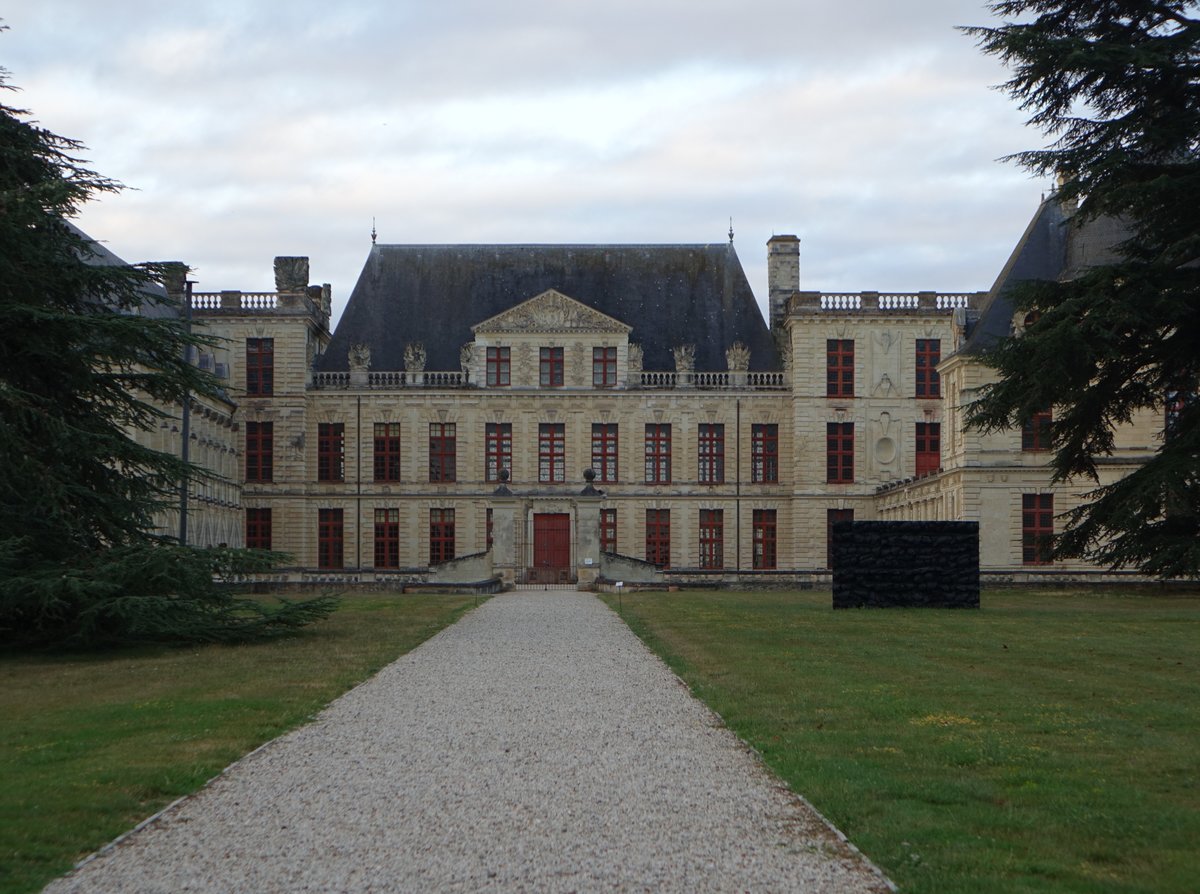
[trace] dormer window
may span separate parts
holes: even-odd
[[[486,353],[486,384],[490,387],[506,387],[511,385],[511,349],[507,347],[488,347]]]
[[[546,348],[540,348],[540,373],[539,382],[542,387],[562,387],[564,383],[564,349],[560,347]]]
[[[598,347],[593,349],[593,387],[598,388],[612,388],[617,384],[617,349],[613,347]]]

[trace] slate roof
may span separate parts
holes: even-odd
[[[1036,280],[1057,281],[1073,278],[1084,268],[1108,262],[1116,258],[1115,246],[1129,235],[1118,221],[1108,218],[1089,220],[1079,227],[1070,223],[1071,212],[1065,208],[1056,195],[1052,194],[1043,200],[979,309],[978,318],[970,328],[961,352],[971,354],[986,351],[999,339],[1010,335],[1015,308],[1010,288],[1019,282]]]
[[[360,342],[370,346],[372,370],[402,370],[405,345],[421,341],[427,352],[427,370],[458,370],[460,346],[474,338],[470,328],[551,288],[631,326],[630,341],[642,345],[645,370],[673,370],[673,346],[695,344],[696,371],[726,370],[725,351],[737,340],[751,348],[751,370],[781,370],[780,358],[732,244],[691,245],[374,245],[325,354],[317,361],[320,371],[347,370],[349,346]]]

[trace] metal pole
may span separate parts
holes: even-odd
[[[179,499],[180,507],[179,540],[181,545],[187,546],[188,496],[190,477],[186,467],[189,462],[190,444],[190,411],[191,399],[190,390],[185,389],[182,399],[182,414],[181,433],[182,437],[181,458],[185,466],[181,479]],[[184,310],[184,323],[185,333],[190,336],[192,315],[192,281],[185,279]],[[191,359],[191,344],[184,346],[184,358],[188,363]]]

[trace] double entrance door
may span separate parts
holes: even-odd
[[[533,518],[533,544],[532,567],[528,569],[527,582],[542,584],[570,583],[574,578],[571,563],[571,532],[570,515],[566,513],[534,513]]]

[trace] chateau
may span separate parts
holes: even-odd
[[[769,319],[764,321],[732,243],[710,245],[373,245],[338,327],[330,332],[330,286],[310,285],[308,258],[275,258],[275,293],[199,292],[190,296],[193,319],[223,341],[198,361],[227,382],[229,406],[200,409],[197,460],[230,479],[194,484],[195,543],[223,542],[290,554],[289,579],[409,583],[656,581],[811,584],[828,580],[829,526],[845,518],[976,520],[981,525],[981,566],[992,579],[1099,574],[1099,569],[1049,564],[1046,537],[1084,489],[1050,485],[1044,424],[1053,408],[1020,430],[984,436],[963,426],[963,408],[992,373],[977,358],[994,339],[1021,331],[1005,288],[1019,279],[1065,277],[1103,258],[1116,237],[1110,228],[1065,226],[1071,211],[1052,197],[1043,202],[990,291],[970,293],[820,293],[801,289],[799,238],[783,234],[768,241]],[[1139,419],[1124,432],[1104,474],[1118,477],[1151,454],[1161,434],[1162,417]],[[182,278],[168,287],[184,298]]]

